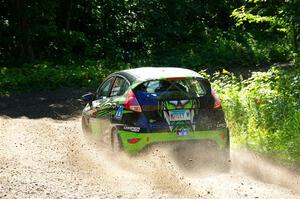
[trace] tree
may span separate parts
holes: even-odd
[[[299,0],[245,0],[243,5],[232,12],[232,16],[236,21],[236,26],[242,26],[247,29],[251,24],[255,24],[256,29],[259,25],[263,28],[259,29],[264,32],[283,32],[286,36],[292,46],[294,57],[294,62],[299,62],[299,47],[300,37],[299,33],[300,27],[300,7]]]

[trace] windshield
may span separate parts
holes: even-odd
[[[149,98],[151,96],[160,99],[175,99],[192,98],[196,98],[208,94],[207,89],[200,78],[188,78],[190,79],[182,78],[176,78],[178,79],[173,80],[175,79],[154,80],[148,81],[141,84],[135,89],[136,92],[141,93],[141,92],[148,95]]]

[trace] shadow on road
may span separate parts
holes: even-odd
[[[80,115],[84,104],[80,99],[82,95],[90,91],[95,91],[95,88],[61,88],[54,91],[44,91],[24,93],[17,94],[7,97],[0,97],[0,116],[14,118],[22,117],[23,116],[34,119],[39,118],[50,118],[60,120],[70,119]]]

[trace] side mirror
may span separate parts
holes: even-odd
[[[84,95],[82,95],[81,99],[85,102],[90,104],[90,106],[92,102],[95,98],[95,95],[92,93],[88,93]]]

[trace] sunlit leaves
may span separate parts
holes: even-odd
[[[276,24],[275,23],[277,19],[275,17],[271,16],[262,16],[253,14],[248,11],[248,13],[245,9],[245,6],[243,6],[239,8],[234,10],[232,13],[232,17],[236,20],[236,25],[240,26],[246,22],[251,23],[258,23],[267,22],[272,24]]]
[[[274,67],[265,72],[254,72],[249,79],[243,80],[225,70],[220,74],[215,74],[215,80],[213,85],[222,99],[222,106],[225,111],[227,120],[234,139],[232,140],[237,144],[245,146],[250,148],[270,155],[276,158],[300,163],[299,151],[300,143],[300,68],[295,66],[295,68],[282,69]]]
[[[283,33],[293,47],[293,53],[294,61],[297,62],[299,61],[299,48],[300,39],[299,35],[300,27],[300,1],[296,0],[284,0],[280,1],[260,0],[246,0],[242,6],[233,10],[231,17],[236,21],[236,26],[241,27],[245,30],[250,30],[254,27],[254,31],[269,32],[279,32]],[[252,24],[258,24],[253,26]]]

